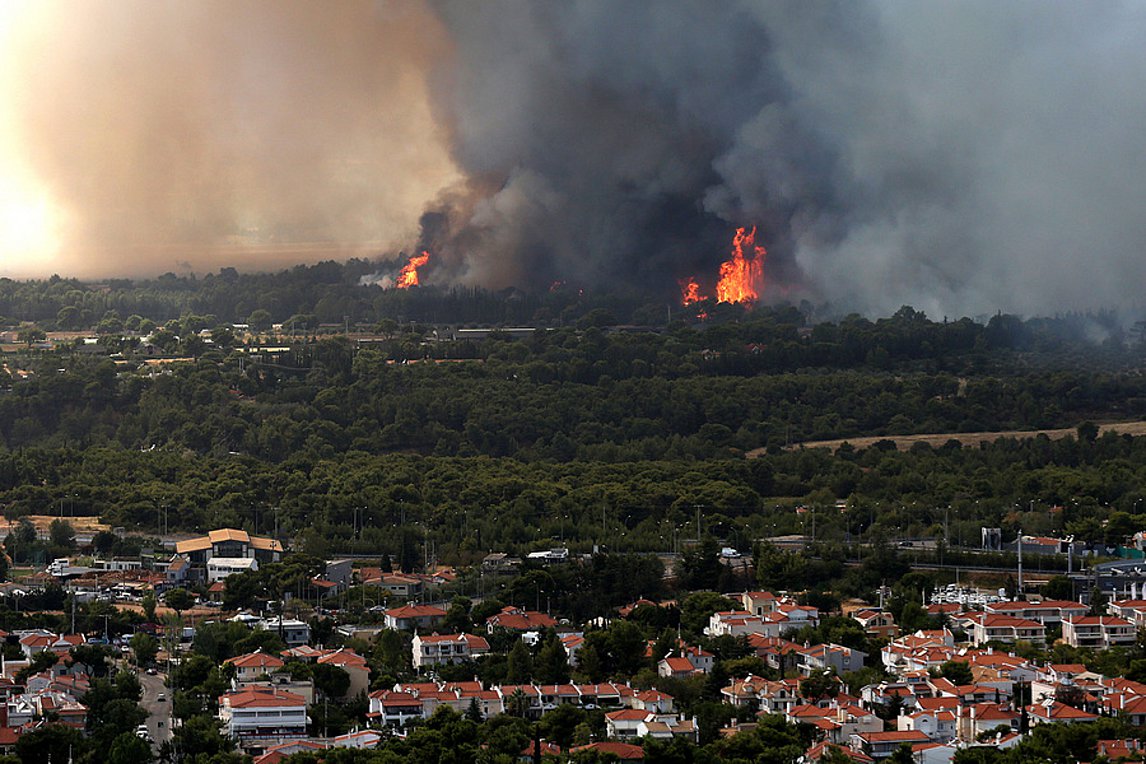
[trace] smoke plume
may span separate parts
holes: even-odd
[[[54,200],[64,241],[52,268],[90,273],[167,271],[174,260],[264,268],[270,259],[319,259],[339,253],[434,251],[426,283],[537,287],[562,279],[600,287],[625,284],[667,297],[683,276],[713,277],[737,226],[756,226],[768,253],[766,298],[827,300],[838,308],[882,313],[910,303],[934,316],[1010,311],[1037,312],[1140,303],[1137,286],[1146,276],[1146,218],[1137,209],[1146,161],[1146,104],[1137,93],[1145,68],[1146,7],[1139,3],[1049,4],[1028,0],[946,3],[779,0],[661,0],[405,1],[156,3],[142,0],[46,0],[27,13],[7,52],[0,93],[13,116],[0,129],[0,163]]]

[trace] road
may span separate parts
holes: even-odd
[[[150,675],[141,671],[138,674],[143,690],[141,705],[149,714],[147,721],[148,731],[154,745],[157,749],[164,742],[171,738],[171,706],[170,693],[165,684],[165,674]],[[161,701],[157,699],[161,694],[166,698]]]

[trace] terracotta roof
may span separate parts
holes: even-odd
[[[238,529],[225,528],[211,531],[206,535],[212,543],[218,543],[230,541],[234,541],[244,543],[250,543],[251,539],[250,535],[246,532]]]
[[[227,659],[224,663],[233,665],[237,668],[265,668],[269,667],[280,668],[284,666],[284,661],[273,655],[258,650],[252,653]]]
[[[436,607],[424,605],[408,605],[390,609],[385,611],[385,614],[390,617],[399,619],[425,617],[445,617],[446,611]]]
[[[612,755],[622,760],[643,760],[645,756],[644,750],[640,746],[617,742],[597,742],[585,745],[574,747],[571,752],[592,751],[597,752],[603,755]]]
[[[249,689],[240,692],[225,695],[220,698],[221,705],[224,701],[232,708],[271,707],[290,706],[306,706],[306,699],[302,695],[282,690]]]

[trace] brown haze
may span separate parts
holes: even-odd
[[[168,2],[137,0],[0,0],[0,275],[25,276],[58,272],[76,276],[137,275],[229,265],[254,268],[388,251],[416,239],[418,217],[428,201],[458,177],[431,112],[425,72],[450,51],[439,23],[416,2],[294,2],[281,0]]]

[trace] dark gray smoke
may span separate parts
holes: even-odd
[[[436,81],[439,111],[453,131],[452,151],[473,184],[450,209],[457,277],[497,284],[561,277],[667,285],[680,276],[715,272],[735,225],[759,225],[776,296],[807,295],[832,301],[839,307],[883,312],[910,302],[934,315],[1013,310],[1038,312],[1136,302],[1145,270],[1146,218],[1138,210],[1146,161],[1146,107],[1140,93],[1145,61],[1146,6],[1136,2],[1103,4],[858,2],[559,2],[535,2],[441,2],[434,5],[454,40],[455,56]]]

